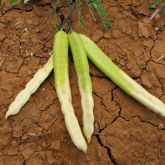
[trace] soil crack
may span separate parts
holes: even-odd
[[[140,121],[140,122],[149,124],[150,125],[154,127],[158,127],[157,128],[160,126],[152,123],[153,122],[146,121],[142,119],[141,118],[139,115],[134,115],[136,116],[132,116],[132,118],[136,118],[137,117]],[[165,128],[161,128],[161,129],[159,127],[159,131],[160,130],[165,130]],[[129,121],[131,120],[127,120],[125,121]],[[124,119],[124,118],[123,117],[123,119]]]
[[[94,136],[96,137],[96,138],[101,147],[105,148],[109,157],[109,158],[112,162],[114,165],[118,165],[116,160],[113,155],[111,149],[109,147],[105,146],[101,140],[101,139],[98,134]]]

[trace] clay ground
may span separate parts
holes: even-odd
[[[135,101],[123,92],[99,71],[94,65],[90,63],[90,68],[93,84],[93,94],[95,105],[94,109],[95,119],[95,131],[91,142],[88,146],[88,151],[86,155],[77,149],[73,144],[69,136],[65,126],[63,117],[54,87],[53,72],[48,78],[31,98],[18,115],[5,119],[5,112],[10,104],[18,93],[32,77],[37,70],[46,62],[52,49],[52,44],[54,33],[55,14],[52,13],[52,0],[44,0],[34,2],[27,6],[21,5],[11,9],[4,2],[1,8],[0,17],[0,165],[18,165],[22,164],[31,165],[52,165],[56,164],[65,165],[109,165],[113,164],[120,165],[165,165],[165,119],[155,114],[140,104]],[[164,14],[150,22],[149,17],[154,10],[149,11],[147,8],[148,1],[140,0],[105,0],[104,4],[113,23],[112,28],[106,31],[100,23],[94,23],[88,10],[84,4],[83,12],[87,21],[84,29],[80,28],[76,11],[74,11],[72,15],[74,29],[89,36],[106,52],[108,56],[134,79],[150,92],[165,102],[165,57],[165,23]],[[75,72],[72,59],[70,61],[70,78],[74,107],[81,126],[82,128],[82,112],[80,102],[80,96]],[[66,12],[65,1],[58,4],[60,6],[65,6],[61,9]]]

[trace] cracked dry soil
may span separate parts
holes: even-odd
[[[71,140],[64,124],[64,120],[54,87],[53,76],[53,72],[49,77],[42,85],[36,93],[32,96],[27,104],[23,107],[21,112],[17,115],[5,120],[5,111],[18,93],[32,77],[36,70],[44,64],[49,56],[52,46],[54,31],[54,20],[55,16],[52,12],[52,6],[54,5],[51,0],[44,0],[40,1],[34,1],[30,4],[26,6],[21,4],[11,10],[4,0],[1,8],[0,19],[0,165],[51,165],[55,164],[66,165],[109,165],[113,164],[120,165],[165,165],[165,119],[153,113],[143,106],[131,98],[123,92],[90,63],[90,68],[93,84],[93,95],[95,103],[94,111],[95,117],[95,131],[91,142],[88,147],[88,151],[86,155],[76,149]],[[92,38],[107,54],[111,59],[133,78],[150,92],[165,102],[165,59],[163,55],[165,56],[165,23],[164,14],[150,22],[149,17],[153,11],[149,11],[146,6],[149,1],[139,0],[105,0],[104,5],[113,22],[113,26],[110,30],[106,31],[101,24],[94,23],[89,12],[83,4],[83,12],[87,21],[84,29],[80,29],[76,10],[72,15],[74,21],[73,26],[76,31],[86,34]],[[80,102],[80,95],[78,89],[77,79],[72,60],[70,60],[70,78],[74,109],[82,127],[82,112]],[[61,1],[57,6],[63,6],[62,11],[66,13],[65,1]]]

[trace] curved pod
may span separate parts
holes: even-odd
[[[112,60],[108,58],[103,51],[99,48],[97,46],[93,41],[86,36],[82,34],[80,34],[80,36],[83,42],[83,44],[87,52],[87,55],[90,60],[108,77],[116,84],[128,94],[141,103],[156,113],[160,114],[160,115],[165,117],[165,104],[157,98],[148,92],[135,81],[131,78],[116,65],[112,62]]]
[[[29,99],[32,94],[37,90],[42,83],[49,75],[53,68],[53,56],[51,56],[48,60],[46,64],[35,73],[32,79],[28,82],[26,86],[23,90],[19,92],[14,101],[14,102],[11,103],[6,114],[6,118],[7,118],[11,115],[13,115],[17,114]]]

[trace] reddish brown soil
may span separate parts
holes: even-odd
[[[21,112],[17,115],[5,120],[5,112],[17,94],[31,78],[38,68],[44,64],[48,58],[51,50],[54,32],[54,20],[55,16],[52,12],[52,7],[51,0],[42,0],[27,6],[19,5],[11,10],[4,1],[1,9],[0,18],[0,123],[0,165],[18,165],[22,164],[33,165],[47,165],[51,164],[70,165],[100,165],[104,164],[133,165],[165,165],[165,119],[155,114],[140,104],[135,101],[123,92],[108,79],[94,66],[90,63],[91,74],[93,82],[93,93],[95,104],[94,112],[95,116],[95,131],[91,142],[88,147],[88,151],[86,155],[77,149],[73,144],[64,125],[64,120],[54,87],[53,78],[53,72],[49,77],[42,85],[36,93],[31,97],[29,102],[23,107]],[[84,5],[83,10],[87,21],[84,29],[79,28],[77,13],[73,11],[73,27],[78,31],[90,36],[109,56],[112,60],[150,92],[165,102],[165,20],[163,15],[157,17],[154,21],[150,21],[149,17],[153,11],[147,9],[147,1],[141,0],[105,0],[104,4],[113,22],[112,28],[106,31],[100,23],[94,23],[88,11]],[[82,127],[82,115],[76,74],[73,65],[72,60],[70,63],[70,77],[73,99],[73,104]],[[65,4],[60,2],[59,6]],[[67,9],[63,7],[64,12]]]

